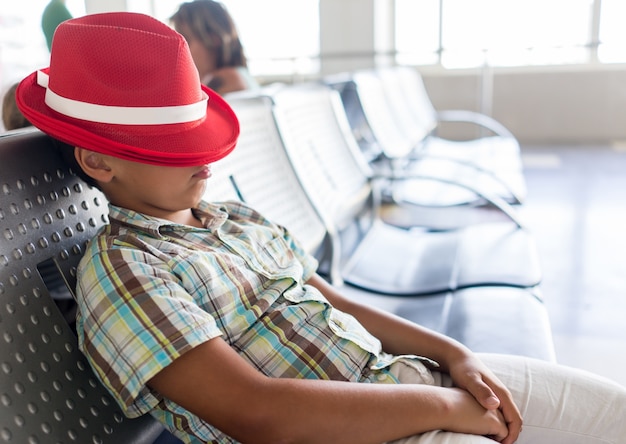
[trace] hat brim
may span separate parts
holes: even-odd
[[[214,162],[224,157],[234,149],[239,133],[239,123],[234,112],[222,97],[209,88],[201,86],[209,98],[205,117],[195,122],[180,124],[148,125],[125,125],[96,123],[69,117],[55,111],[46,105],[45,100],[46,89],[37,83],[37,73],[35,72],[21,81],[16,91],[16,101],[19,108],[24,115],[33,125],[52,137],[68,144],[128,160],[149,164],[180,167],[201,165]]]

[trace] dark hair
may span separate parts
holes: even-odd
[[[3,124],[6,130],[10,130],[32,126],[31,124],[21,112],[17,106],[15,94],[18,84],[19,83],[14,83],[5,93],[2,104],[2,116]]]
[[[181,4],[178,10],[170,19],[175,29],[180,33],[186,27],[209,51],[216,53],[216,68],[233,67],[247,67],[247,60],[244,53],[235,24],[224,5],[212,0],[195,0],[190,2]]]
[[[63,160],[77,176],[89,185],[95,188],[100,189],[97,181],[85,173],[78,163],[74,155],[75,149],[74,145],[67,144],[56,139],[52,138],[53,143]]]

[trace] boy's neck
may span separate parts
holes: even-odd
[[[152,216],[167,220],[177,224],[192,226],[198,228],[203,228],[203,224],[195,215],[192,209],[183,210],[167,214],[163,214],[159,215],[153,214]]]
[[[176,211],[159,211],[147,209],[131,208],[129,206],[122,203],[117,203],[111,200],[111,204],[121,208],[124,208],[143,215],[169,221],[176,224],[192,226],[198,228],[203,228],[204,226],[201,220],[196,215],[192,208]]]

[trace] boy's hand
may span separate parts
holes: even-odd
[[[444,430],[452,432],[485,436],[500,442],[509,436],[510,432],[502,413],[499,409],[488,409],[482,406],[468,391],[457,388],[448,389],[448,397],[451,407],[448,417],[450,423],[445,426]]]
[[[470,354],[450,365],[449,372],[456,386],[465,390],[474,397],[479,404],[487,410],[500,412],[508,430],[505,438],[496,439],[504,444],[513,444],[517,439],[522,427],[522,418],[518,408],[514,403],[510,392],[492,372],[475,356]]]

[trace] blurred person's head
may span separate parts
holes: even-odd
[[[235,24],[227,10],[220,2],[209,0],[195,0],[180,5],[179,9],[170,19],[174,29],[184,36],[189,45],[191,53],[201,78],[205,77],[216,70],[231,67],[247,67],[247,62]]]

